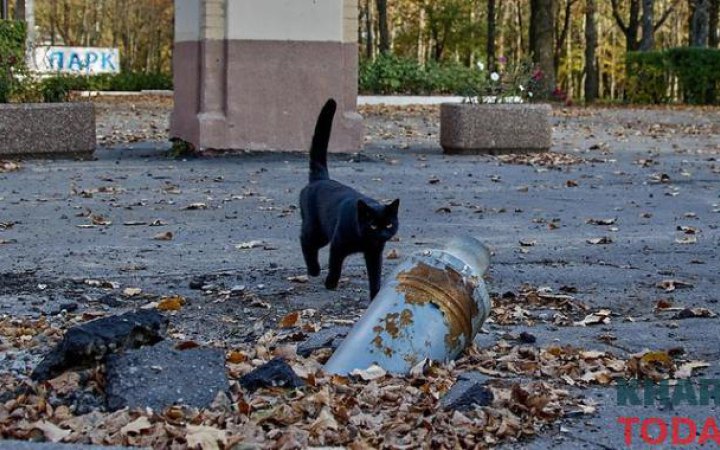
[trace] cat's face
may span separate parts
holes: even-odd
[[[379,208],[374,208],[370,206],[362,200],[358,200],[358,219],[361,235],[366,239],[384,242],[389,240],[397,233],[399,224],[398,218],[399,198],[390,204]]]

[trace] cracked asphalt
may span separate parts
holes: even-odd
[[[703,108],[626,109],[622,108],[555,109],[553,151],[579,161],[575,164],[540,164],[482,156],[444,156],[438,146],[437,108],[365,108],[368,136],[361,155],[334,155],[329,163],[331,176],[379,199],[401,198],[399,240],[388,245],[403,257],[462,233],[478,237],[494,251],[488,282],[492,292],[517,291],[523,284],[567,290],[593,310],[611,309],[611,323],[597,326],[557,327],[542,323],[530,328],[487,324],[477,343],[487,345],[506,333],[531,332],[541,346],[560,342],[625,355],[648,349],[664,350],[681,347],[690,358],[710,362],[700,378],[720,378],[720,338],[718,317],[678,319],[655,309],[659,299],[669,299],[676,307],[702,307],[719,314],[720,261],[720,110]],[[175,333],[203,342],[257,339],[263,328],[290,311],[313,308],[341,323],[357,318],[368,305],[363,261],[359,255],[348,259],[339,291],[325,291],[319,278],[300,284],[287,279],[305,273],[298,241],[299,224],[298,195],[307,178],[306,154],[274,153],[177,160],[166,157],[167,143],[142,142],[99,148],[94,161],[25,161],[20,171],[0,175],[0,251],[0,313],[15,316],[51,314],[70,302],[82,310],[122,311],[143,304],[142,296],[117,299],[111,306],[98,300],[103,292],[84,283],[86,279],[106,280],[159,295],[182,294],[190,304],[171,318]],[[522,448],[625,448],[619,416],[666,417],[682,415],[699,419],[718,415],[715,406],[685,407],[672,412],[654,407],[616,407],[613,388],[585,390],[584,394],[599,401],[598,415],[565,420]],[[193,276],[226,289],[243,286],[268,305],[260,309],[223,301],[188,288]],[[128,130],[148,122],[141,109],[114,102],[99,112],[99,130]],[[683,281],[688,286],[668,293],[658,285],[665,280]],[[162,123],[168,108],[152,108],[152,119]],[[259,241],[250,249],[237,249],[238,244]],[[399,261],[386,260],[385,273]],[[154,239],[171,231],[172,240]],[[320,255],[325,268],[327,250]]]

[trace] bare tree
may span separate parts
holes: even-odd
[[[595,0],[586,0],[585,21],[585,78],[584,93],[586,103],[591,103],[597,99],[599,91],[599,82],[596,51],[597,47],[597,23],[595,18],[596,10]]]

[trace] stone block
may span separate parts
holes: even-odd
[[[446,154],[491,154],[518,153],[549,150],[552,145],[552,127],[550,121],[551,107],[546,104],[524,104],[520,103],[502,104],[445,103],[441,105],[441,144]]]
[[[89,102],[70,102],[66,103],[42,103],[0,104],[0,157],[24,159],[39,157],[90,157],[96,148],[95,114],[94,104]]]

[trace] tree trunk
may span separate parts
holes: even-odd
[[[595,0],[586,0],[585,22],[585,79],[584,94],[586,103],[592,103],[597,99],[599,87],[598,82],[598,73],[596,60],[597,38],[597,26],[595,17],[596,9]]]
[[[542,98],[549,98],[551,93],[555,87],[554,52],[554,0],[531,0],[530,39],[529,38],[530,47],[534,62],[537,64],[542,72],[538,94]]]
[[[720,41],[720,37],[718,34],[718,30],[720,11],[720,0],[710,0],[709,17],[709,27],[708,46],[712,48],[717,48]]]
[[[640,51],[648,51],[653,50],[655,45],[654,38],[654,0],[642,0],[642,36],[639,48]]]
[[[709,18],[709,0],[695,0],[694,9],[691,20],[691,36],[690,45],[696,47],[706,47],[709,36],[708,30]]]
[[[562,27],[558,33],[556,39],[554,55],[554,62],[556,73],[559,67],[562,49],[565,45],[565,42],[567,37],[571,22],[572,5],[577,1],[575,0],[565,0],[564,14],[565,14],[563,22]]]
[[[20,21],[25,21],[26,17],[25,16],[25,8],[26,10],[25,0],[16,0],[15,5],[15,13],[14,11],[15,20]]]
[[[626,42],[626,51],[634,51],[638,50],[640,44],[638,40],[638,36],[640,25],[640,0],[630,0],[630,13],[627,25],[624,20],[623,20],[618,2],[618,0],[611,0],[612,12],[614,18],[618,26],[624,34]]]
[[[387,0],[376,0],[376,5],[378,21],[379,35],[379,51],[384,54],[389,52],[390,48],[390,41],[388,20],[387,13]]]
[[[487,7],[488,8],[487,15],[487,62],[488,70],[491,72],[495,71],[496,51],[495,39],[496,25],[495,0],[487,0]]]
[[[365,14],[366,34],[366,56],[368,60],[373,60],[373,51],[374,47],[373,36],[373,25],[371,4],[370,0],[366,0]]]

